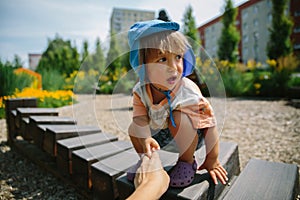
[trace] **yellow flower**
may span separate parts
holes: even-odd
[[[34,97],[38,99],[39,99],[40,102],[45,102],[47,98],[47,101],[51,101],[51,99],[54,99],[64,101],[68,100],[72,101],[72,98],[75,98],[75,96],[73,92],[69,90],[59,90],[51,92],[51,91],[35,89],[33,88],[24,88],[21,92],[17,90],[16,89],[15,97],[21,97],[19,98],[26,97]]]
[[[276,60],[273,59],[269,60],[269,59],[266,61],[269,66],[273,68],[275,68],[277,64]]]
[[[254,86],[256,90],[260,89],[261,88],[261,84],[259,83],[255,83]]]

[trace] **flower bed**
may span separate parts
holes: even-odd
[[[38,107],[42,107],[51,108],[61,107],[66,105],[70,105],[76,102],[76,98],[73,92],[69,90],[64,90],[50,91],[37,89],[29,88],[25,88],[21,91],[15,90],[17,91],[13,94],[15,95],[0,97],[0,119],[5,117],[5,106],[4,102],[6,99],[15,98],[34,97],[38,99]]]

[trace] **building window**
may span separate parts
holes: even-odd
[[[300,33],[300,26],[298,26],[294,28],[294,33]]]
[[[253,24],[256,28],[258,25],[258,20],[256,19],[253,20]]]
[[[255,14],[258,13],[258,6],[257,5],[253,7],[255,8],[253,9]]]
[[[246,56],[248,56],[248,47],[244,47],[243,51],[243,55]]]
[[[300,11],[295,11],[294,16],[296,17],[300,16]]]
[[[245,10],[242,14],[242,19],[245,20],[248,16],[248,12],[246,11]]]
[[[300,43],[296,44],[294,46],[295,51],[296,50],[300,50]]]
[[[270,22],[271,24],[272,20],[272,14],[270,13],[268,13],[268,22]]]
[[[243,43],[247,43],[249,40],[249,39],[248,35],[244,35],[243,38]]]
[[[248,24],[245,22],[243,25],[243,29],[246,30],[248,29]]]
[[[267,0],[267,4],[268,8],[272,8],[272,4],[271,0]]]

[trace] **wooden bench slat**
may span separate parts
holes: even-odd
[[[78,150],[72,152],[72,162],[73,170],[72,177],[76,183],[80,185],[85,189],[90,189],[92,185],[91,178],[91,164],[108,157],[129,149],[132,148],[132,144],[128,141],[114,141],[116,142],[112,142],[104,144],[91,147],[88,147],[84,149]]]
[[[124,173],[125,169],[126,170],[138,161],[139,157],[133,148],[124,152],[122,152],[116,155],[97,162],[91,165],[91,177],[93,188],[93,199],[114,199],[118,197],[118,192],[115,180],[117,177]]]
[[[209,196],[213,198],[217,197],[221,192],[224,187],[222,184],[218,184],[215,188],[212,183],[210,177],[206,171],[207,170],[202,170],[197,172],[195,179],[191,185],[183,189],[169,188],[168,191],[160,198],[163,199],[205,199]],[[239,174],[240,170],[239,166],[238,149],[237,144],[232,142],[220,142],[220,152],[219,157],[220,161],[228,173],[228,179],[235,175]],[[117,178],[117,183],[120,196],[119,198],[120,200],[125,199],[134,191],[134,187],[132,183],[128,182],[125,176]],[[196,151],[198,152],[202,151],[202,147],[201,149]],[[199,165],[202,163],[198,163]]]
[[[60,123],[64,124],[68,124],[68,123],[72,124],[76,124],[76,120],[75,119],[71,117],[61,116],[31,116],[29,117],[32,121],[33,122],[39,124],[60,124]]]
[[[76,137],[67,139],[59,140],[57,142],[57,157],[56,159],[58,168],[65,174],[72,174],[72,152],[76,150],[84,148],[98,145],[110,142],[116,141],[119,139],[114,135],[106,133],[95,133],[97,134],[93,134]]]
[[[62,157],[64,159],[68,160],[72,158],[72,151],[84,148],[84,147],[88,147],[97,145],[109,142],[117,141],[118,137],[114,135],[107,133],[99,132],[101,133],[98,133],[71,138],[59,140],[57,142],[58,148],[58,155]]]
[[[32,136],[34,143],[40,147],[41,148],[42,148],[44,136],[44,133],[46,129],[44,129],[44,131],[38,129],[41,129],[37,126],[40,125],[73,125],[77,124],[76,120],[75,119],[70,117],[56,116],[30,116],[29,119],[29,125],[28,129],[30,129],[30,133]]]
[[[132,166],[138,162],[139,157],[133,148],[131,149],[116,155],[97,162],[91,165],[92,173],[93,195],[93,199],[101,199],[99,198],[108,199],[116,199],[119,195],[116,182],[116,178],[123,174]],[[176,160],[177,160],[178,154],[164,151],[159,151],[160,156],[163,166],[167,168],[175,164]]]
[[[227,193],[224,198],[224,200],[254,199],[267,200],[272,199],[291,200],[295,199],[298,191],[299,183],[298,177],[299,177],[297,165],[291,164],[272,162],[261,160],[255,159],[251,159]]]
[[[15,123],[17,128],[20,128],[21,122],[23,117],[28,117],[32,115],[47,115],[58,116],[59,112],[58,113],[57,109],[51,108],[30,108],[26,107],[26,108],[21,107],[16,109],[17,113],[16,121]]]
[[[79,136],[92,134],[101,132],[101,129],[99,127],[95,126],[72,125],[46,125],[46,130],[44,134],[43,145],[43,149],[47,152],[52,156],[56,156],[57,152],[57,147],[56,142],[61,139],[71,138],[74,137]]]

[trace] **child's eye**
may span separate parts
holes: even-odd
[[[167,58],[163,57],[159,59],[158,62],[165,62],[167,60],[165,59]]]
[[[182,57],[182,55],[176,55],[176,59],[180,60]]]

